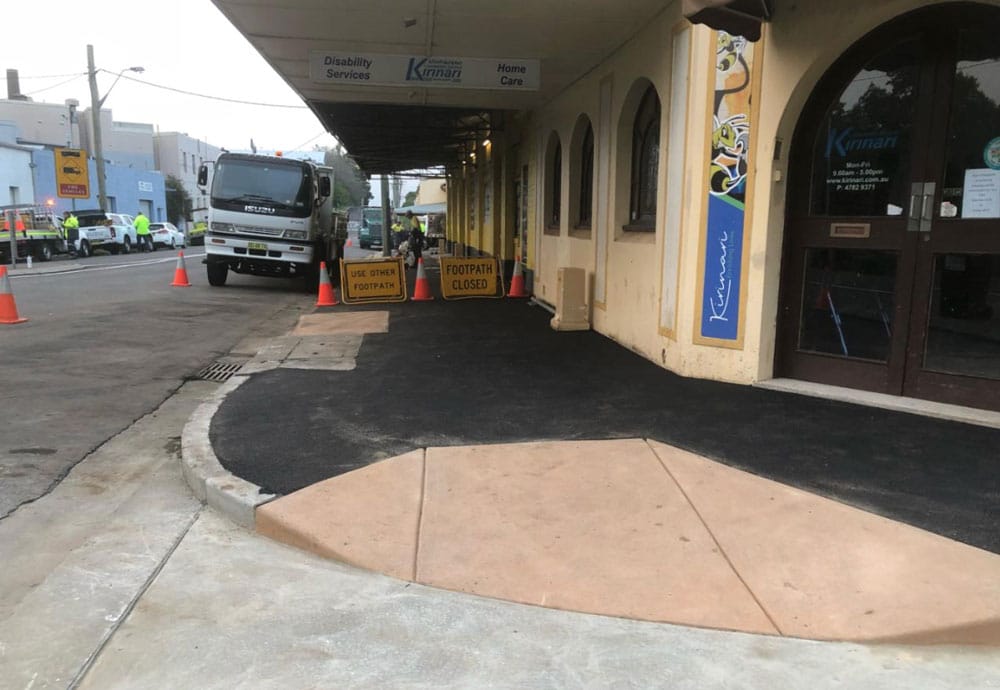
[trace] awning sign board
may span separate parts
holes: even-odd
[[[536,59],[480,58],[375,54],[348,52],[310,51],[310,80],[317,83],[357,86],[362,85],[443,88],[507,90],[538,90],[540,83],[540,61]]]

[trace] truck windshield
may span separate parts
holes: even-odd
[[[285,163],[237,159],[221,159],[216,163],[211,202],[214,207],[232,210],[304,217],[312,212],[311,198],[312,178],[307,168],[294,162]],[[257,211],[258,206],[269,207],[267,211]]]
[[[364,211],[364,219],[371,225],[376,225],[381,227],[383,219],[383,213],[381,208],[366,208]]]

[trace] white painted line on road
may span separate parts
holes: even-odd
[[[48,270],[36,272],[24,273],[19,269],[15,272],[8,271],[8,275],[11,279],[22,278],[65,275],[73,273],[107,271],[125,269],[165,263],[176,262],[177,256],[167,258],[146,260],[122,264],[117,264],[109,266],[77,266],[60,270]],[[185,259],[203,257],[206,253],[185,255]]]

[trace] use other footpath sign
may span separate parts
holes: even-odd
[[[405,302],[407,298],[407,290],[404,275],[403,259],[399,257],[377,260],[354,260],[350,261],[340,260],[341,274],[341,293],[342,301],[347,304],[393,302]]]
[[[85,151],[79,149],[55,148],[55,167],[57,190],[57,195],[61,198],[90,198],[88,159]]]
[[[499,298],[504,296],[504,286],[498,258],[462,258],[440,257],[440,276],[442,296],[446,299],[477,298]]]

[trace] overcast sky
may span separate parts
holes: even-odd
[[[125,75],[174,89],[222,98],[297,107],[277,108],[232,103],[190,96],[120,79],[102,107],[112,110],[114,120],[155,124],[161,131],[179,131],[227,149],[249,149],[251,137],[259,149],[310,150],[314,145],[333,146],[335,141],[296,95],[209,0],[173,0],[156,4],[137,0],[3,0],[3,31],[0,41],[0,67],[19,71],[22,92],[39,102],[62,103],[69,98],[78,98],[82,110],[91,104],[87,77],[87,44],[94,45],[95,65],[112,73],[98,73],[99,93],[106,94],[119,70],[139,64],[146,72]]]

